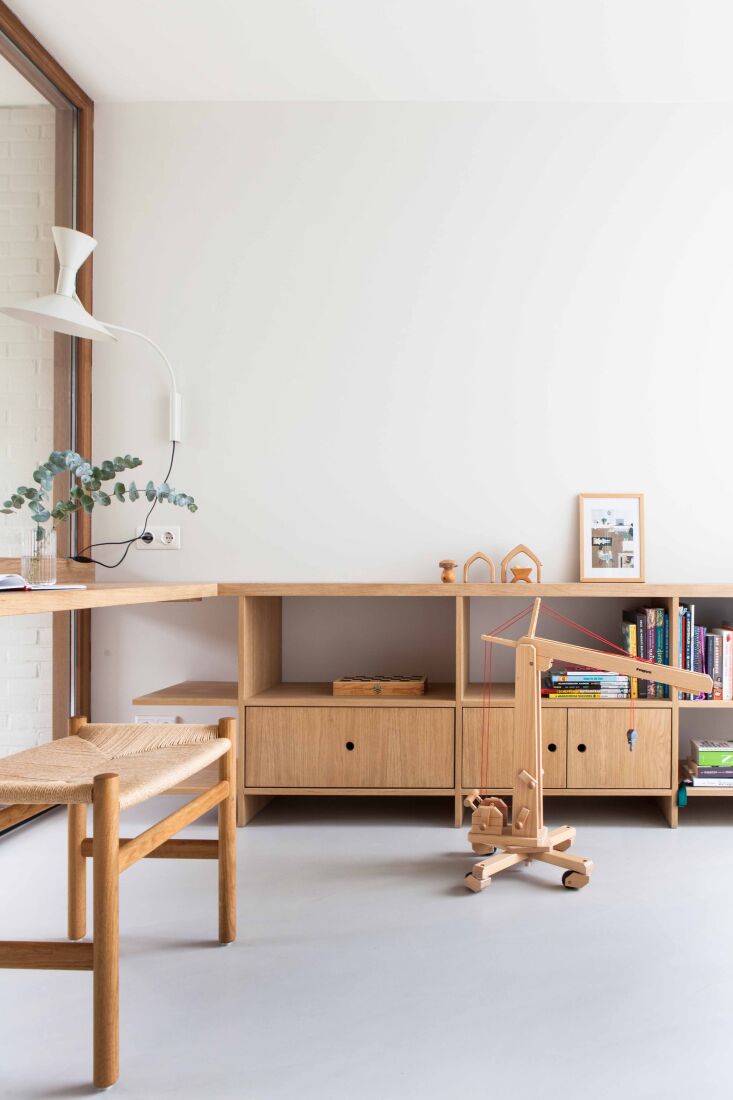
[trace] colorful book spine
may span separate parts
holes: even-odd
[[[679,609],[678,620],[678,637],[677,660],[677,665],[680,669],[685,667],[684,655],[685,651],[685,637],[686,615],[686,608],[682,604]],[[678,699],[682,700],[685,693],[678,690]]]
[[[688,782],[693,786],[729,788],[733,786],[733,778],[703,778],[689,774]]]
[[[646,621],[647,660],[656,663],[656,609],[652,608],[645,609]],[[650,680],[647,684],[647,698],[653,699],[658,697],[657,690],[657,684]]]
[[[733,700],[733,631],[723,628],[712,628],[709,633],[720,636],[722,649],[721,656],[722,672],[721,676],[722,684],[722,699],[728,701]]]
[[[687,769],[692,776],[704,778],[733,779],[733,766],[714,766],[698,765],[693,760],[686,764]]]
[[[705,631],[703,627],[696,626],[692,640],[692,672],[703,672],[703,660]],[[691,696],[694,698],[705,698],[704,694],[698,694]]]
[[[645,661],[648,657],[646,635],[646,617],[644,611],[638,611],[636,614],[638,656]],[[639,679],[638,692],[638,698],[646,698],[648,690],[648,681]]]
[[[624,618],[622,622],[622,637],[624,649],[630,656],[634,657],[638,656],[637,649],[637,631],[635,617],[628,613],[624,613]],[[634,699],[638,698],[639,690],[639,680],[635,677],[630,680],[630,697]]]
[[[600,672],[580,673],[570,673],[552,674],[551,678],[553,682],[565,682],[580,683],[588,681],[621,681],[625,682],[629,679],[625,675],[609,672]]]
[[[723,672],[722,637],[714,633],[711,633],[707,636],[712,640],[713,648],[711,670],[711,674],[713,681],[713,689],[712,696],[713,700],[723,700]]]
[[[693,645],[695,621],[695,604],[690,604],[687,609],[686,646],[686,663],[685,667],[691,671],[693,668]],[[693,698],[693,694],[689,692],[685,696],[688,700]]]
[[[590,691],[566,692],[557,692],[549,691],[547,695],[550,699],[591,699],[598,700],[602,699],[611,700],[627,700],[629,697],[627,692],[615,693],[600,691],[596,692]]]

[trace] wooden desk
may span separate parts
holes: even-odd
[[[218,585],[212,582],[167,584],[151,583],[89,583],[85,589],[21,591],[0,591],[0,617],[72,611],[108,607],[191,600],[214,597],[218,595]]]

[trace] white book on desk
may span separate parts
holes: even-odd
[[[83,584],[32,584],[28,582],[19,574],[0,574],[0,591],[10,591],[14,590],[27,591],[51,591],[85,589],[87,586]]]

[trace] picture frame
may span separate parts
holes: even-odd
[[[644,582],[645,573],[644,495],[639,493],[579,493],[579,546],[581,582]]]

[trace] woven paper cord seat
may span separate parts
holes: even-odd
[[[230,749],[230,740],[217,736],[217,726],[89,724],[82,727],[78,735],[68,737],[0,759],[0,803],[52,804],[91,803],[94,776],[112,771],[119,775],[120,808],[125,809],[166,791],[189,778],[224,755]]]

